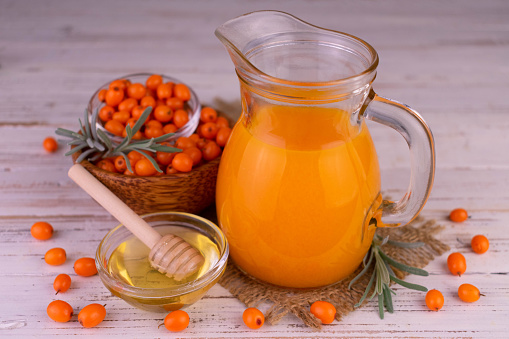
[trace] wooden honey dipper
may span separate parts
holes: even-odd
[[[191,245],[183,239],[173,234],[162,236],[115,195],[105,186],[82,166],[79,164],[74,164],[68,172],[68,176],[122,224],[127,228],[142,242],[151,249],[148,257],[150,264],[160,272],[179,281],[187,277],[195,272],[200,268],[204,261],[202,254]]]

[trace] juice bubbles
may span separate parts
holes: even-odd
[[[296,288],[303,288],[323,286],[337,282],[352,273],[360,264],[371,243],[375,228],[368,224],[372,217],[379,218],[378,208],[381,202],[379,168],[375,149],[365,123],[350,123],[351,114],[338,109],[318,107],[276,106],[261,107],[253,115],[244,115],[236,125],[223,154],[218,176],[216,199],[219,222],[229,241],[231,257],[242,270],[256,278],[277,285]]]

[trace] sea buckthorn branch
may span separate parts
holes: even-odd
[[[60,128],[55,131],[56,134],[70,139],[67,144],[74,147],[64,155],[68,156],[80,151],[82,152],[76,160],[77,164],[86,159],[93,161],[104,158],[122,155],[130,172],[134,172],[127,154],[132,151],[137,151],[149,160],[158,172],[162,172],[156,161],[143,151],[153,152],[166,152],[168,153],[181,152],[181,149],[159,144],[175,134],[170,133],[154,138],[132,142],[133,136],[140,130],[152,111],[152,107],[147,107],[132,128],[128,124],[126,127],[126,136],[117,146],[101,129],[97,129],[96,124],[99,111],[97,110],[93,113],[89,123],[86,110],[84,114],[84,124],[79,118],[80,129],[80,133]]]
[[[364,293],[359,301],[354,307],[359,307],[367,297],[373,287],[373,292],[369,298],[370,301],[377,295],[378,299],[379,315],[382,320],[384,317],[384,308],[390,313],[394,313],[392,294],[396,294],[390,287],[391,281],[407,288],[425,292],[429,291],[426,287],[416,284],[409,283],[398,278],[390,266],[414,275],[425,276],[430,275],[427,271],[407,265],[397,261],[386,254],[381,248],[383,245],[388,244],[399,247],[406,248],[416,248],[425,245],[421,242],[409,243],[389,240],[389,237],[383,238],[379,235],[375,235],[370,249],[363,260],[364,267],[358,275],[351,280],[348,287],[349,288],[361,277],[371,269],[373,270],[369,281]]]

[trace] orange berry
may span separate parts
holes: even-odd
[[[160,99],[167,99],[171,97],[172,97],[173,89],[173,84],[169,83],[161,83],[157,88],[156,90],[157,96]]]
[[[49,250],[46,253],[44,258],[46,263],[50,265],[56,266],[64,264],[66,260],[66,253],[64,249],[60,248],[53,248]]]
[[[264,316],[262,312],[255,308],[251,307],[252,308],[247,308],[243,313],[243,321],[246,325],[247,326],[252,329],[258,329],[263,326],[264,322]]]
[[[71,278],[69,275],[65,274],[59,274],[55,279],[53,285],[54,290],[56,291],[56,294],[65,292],[70,288],[71,284]]]
[[[127,111],[118,111],[120,112],[115,112],[112,117],[112,120],[115,120],[123,124],[125,124],[131,117],[130,113]]]
[[[125,128],[123,124],[121,122],[114,120],[110,120],[105,123],[104,128],[111,133],[118,136],[122,136],[122,133]]]
[[[483,235],[477,235],[472,238],[471,243],[472,250],[476,253],[481,254],[485,253],[489,248],[489,242],[488,238]]]
[[[147,107],[146,107],[139,105],[133,108],[131,112],[132,118],[136,119],[136,120],[140,119],[140,118]]]
[[[123,174],[125,175],[134,176],[135,174],[127,169],[126,169]]]
[[[114,165],[116,169],[119,173],[123,173],[127,168],[127,165],[125,160],[123,156],[118,156],[115,158]]]
[[[109,85],[109,89],[118,88],[122,90],[125,90],[127,87],[127,83],[125,79],[119,79],[112,81]]]
[[[215,122],[218,127],[218,128],[225,127],[229,127],[229,121],[224,117],[217,117],[217,118]]]
[[[467,267],[466,264],[466,260],[464,256],[460,253],[458,252],[454,252],[449,255],[447,260],[447,264],[450,271],[453,275],[457,275],[460,276],[465,273]]]
[[[146,158],[143,158],[136,162],[135,167],[134,169],[136,174],[139,176],[153,176],[157,171],[153,164]]]
[[[183,154],[184,153],[190,156],[193,161],[193,166],[195,166],[199,164],[202,158],[202,152],[196,147],[188,147],[183,150]]]
[[[177,153],[173,159],[171,164],[173,168],[180,172],[188,172],[192,170],[193,162],[192,158],[187,154],[183,153]]]
[[[43,148],[48,152],[55,152],[58,148],[58,144],[56,140],[52,137],[48,137],[44,139],[43,144]]]
[[[145,131],[145,135],[148,139],[160,137],[160,136],[164,135],[163,128],[153,127],[151,128],[146,128]]]
[[[184,311],[182,310],[177,310],[170,313],[165,317],[164,321],[164,325],[166,329],[172,332],[177,332],[182,331],[188,327],[190,319],[188,314]]]
[[[162,84],[163,83],[163,79],[161,75],[156,74],[152,74],[154,75],[149,76],[146,81],[146,87],[151,90],[157,90],[158,86]]]
[[[107,159],[102,159],[96,163],[96,166],[106,171],[112,172],[114,173],[116,172],[116,168],[114,164],[111,160]]]
[[[150,107],[154,108],[156,106],[156,102],[154,98],[151,96],[144,96],[140,101],[140,106],[146,107]]]
[[[444,299],[443,294],[439,291],[435,289],[428,291],[426,295],[425,300],[427,306],[430,310],[437,311],[441,309],[443,307],[444,303]]]
[[[216,137],[216,142],[219,146],[224,147],[226,144],[229,138],[231,133],[231,129],[228,127],[221,127],[220,129],[219,127]]]
[[[174,112],[173,123],[177,128],[180,128],[186,125],[189,120],[189,118],[188,114],[185,110],[181,109],[179,109]]]
[[[171,109],[175,110],[184,108],[184,102],[182,99],[175,97],[171,97],[167,99],[166,100],[166,105],[170,107]]]
[[[191,96],[191,93],[189,89],[185,84],[179,83],[180,84],[175,84],[173,91],[174,91],[174,96],[182,100],[182,101],[186,101],[190,100]]]
[[[172,161],[176,154],[177,153],[162,152],[158,151],[157,153],[156,151],[156,159],[158,163],[164,166],[165,166],[169,165]]]
[[[187,137],[179,137],[176,142],[174,146],[183,150],[190,147],[195,147],[196,145],[196,143],[194,141]]]
[[[162,129],[163,127],[162,123],[157,120],[150,120],[145,123],[145,128],[158,128]]]
[[[107,90],[105,89],[101,89],[98,93],[98,100],[102,102],[106,101],[105,100]]]
[[[74,269],[75,273],[81,276],[86,277],[92,276],[96,274],[97,274],[97,270],[94,259],[89,257],[84,257],[75,261],[74,265]]]
[[[484,295],[480,293],[479,289],[473,285],[469,284],[463,284],[459,286],[458,291],[458,295],[461,300],[467,302],[474,302],[478,300],[479,300],[480,296],[484,296]]]
[[[221,149],[215,142],[211,141],[208,141],[202,149],[203,158],[208,161],[214,160],[216,158],[221,154]]]
[[[137,100],[141,100],[145,95],[146,93],[146,89],[144,85],[140,83],[136,83],[129,85],[127,88],[127,93],[130,98],[133,98]]]
[[[101,323],[104,319],[106,315],[106,310],[104,306],[96,303],[94,303],[86,306],[79,312],[78,316],[78,320],[81,325],[86,328],[91,328],[96,326]]]
[[[196,143],[201,139],[199,135],[195,133],[193,133],[193,134],[189,136],[189,140],[190,139]]]
[[[324,301],[315,301],[311,306],[310,311],[313,315],[319,319],[320,319],[323,324],[329,324],[333,322],[335,318],[336,313],[336,309],[331,303]]]
[[[136,132],[132,137],[133,140],[136,140],[143,139],[143,135],[141,131],[140,130]],[[127,131],[125,128],[122,133],[122,137],[127,137]]]
[[[171,108],[165,105],[160,105],[156,107],[154,111],[154,115],[155,119],[163,123],[166,123],[171,121],[173,117],[173,112]]]
[[[200,129],[202,136],[210,140],[215,139],[218,132],[218,128],[216,124],[212,122],[208,122],[208,123],[203,124]]]
[[[35,239],[42,240],[47,240],[51,238],[53,234],[53,229],[52,225],[46,222],[37,222],[32,225],[31,228],[31,234]]]
[[[170,165],[168,165],[166,170],[166,174],[168,174],[169,175],[178,173],[179,172]]]
[[[104,106],[100,109],[99,114],[99,116],[100,120],[104,122],[108,121],[112,119],[114,112],[115,114],[115,110],[113,107],[109,106]]]
[[[164,135],[165,134],[174,133],[179,129],[173,124],[166,124],[163,128]]]
[[[462,222],[468,219],[468,214],[466,210],[461,208],[457,208],[450,212],[449,219],[455,222]]]
[[[144,156],[140,153],[137,151],[132,151],[128,153],[127,156],[133,169],[134,169],[135,164],[140,160],[144,158]]]
[[[138,101],[136,99],[132,98],[128,98],[124,100],[118,105],[118,110],[121,111],[126,111],[131,112],[133,108],[137,106],[138,105]]]
[[[217,119],[217,114],[216,110],[210,107],[203,107],[201,111],[200,117],[200,121],[201,121],[204,123],[211,122],[215,122]]]
[[[49,317],[53,320],[57,322],[68,322],[73,315],[73,310],[70,304],[64,301],[60,300],[55,300],[48,305],[47,309],[47,313]]]
[[[124,91],[118,87],[115,87],[108,89],[106,93],[105,100],[106,104],[112,107],[116,107],[117,106],[123,101],[124,97]]]

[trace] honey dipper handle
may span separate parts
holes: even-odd
[[[97,179],[79,164],[74,164],[68,172],[68,176],[121,223],[126,227],[139,239],[147,246],[152,249],[161,238],[161,235],[156,231],[122,201]]]

